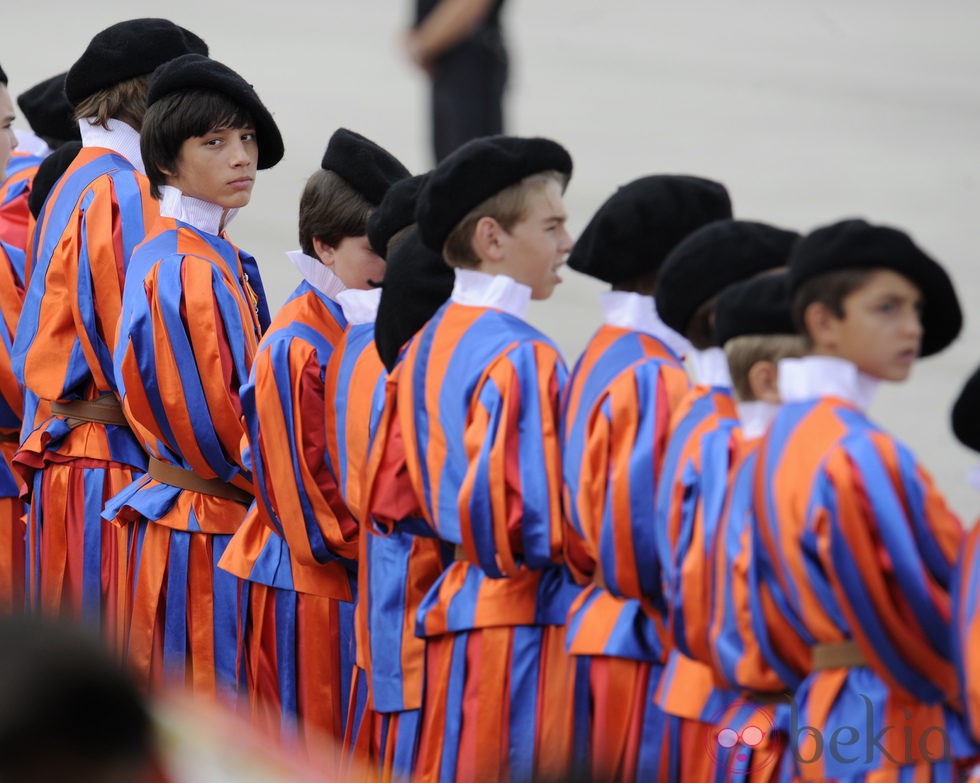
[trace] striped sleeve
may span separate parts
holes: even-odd
[[[496,358],[474,392],[463,433],[466,464],[458,499],[460,537],[466,556],[492,577],[517,576],[522,563],[533,570],[561,562],[561,460],[558,433],[558,400],[567,375],[563,362],[550,345],[525,340]]]
[[[130,283],[143,289],[130,322],[124,325],[126,344],[121,344],[118,378],[129,420],[146,445],[166,459],[191,470],[203,478],[219,478],[249,491],[250,487],[239,450],[245,428],[238,391],[249,372],[256,347],[256,337],[249,304],[212,262],[194,255],[175,254],[166,257],[151,266],[143,281]]]
[[[339,558],[355,559],[357,548],[357,523],[345,505],[338,489],[336,476],[327,459],[324,401],[324,368],[332,351],[331,341],[305,325],[274,334],[258,355],[253,370],[255,420],[251,453],[258,489],[257,498],[299,562],[309,565],[321,564]],[[333,341],[339,340],[340,328],[337,324]]]
[[[871,666],[889,683],[919,701],[958,703],[958,688],[951,644],[952,606],[950,592],[954,564],[963,543],[963,528],[929,478],[908,450],[880,431],[844,440],[828,457],[819,474],[809,507],[803,545],[810,558],[824,570],[852,634]]]

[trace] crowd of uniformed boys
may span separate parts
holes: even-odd
[[[349,129],[336,130],[299,200],[299,250],[288,254],[304,281],[272,318],[255,259],[228,240],[227,224],[249,200],[257,169],[273,167],[285,153],[277,124],[246,80],[208,55],[203,39],[165,19],[121,21],[96,35],[70,70],[17,97],[33,129],[10,154],[12,114],[3,119],[0,178],[0,448],[0,600],[5,611],[67,616],[91,625],[148,690],[175,684],[235,706],[289,747],[302,748],[327,775],[427,781],[959,780],[978,756],[980,697],[970,650],[975,635],[979,553],[912,453],[866,417],[876,383],[905,380],[915,360],[946,348],[962,328],[959,304],[948,274],[899,229],[848,218],[806,234],[736,218],[725,186],[693,175],[648,175],[621,187],[601,206],[572,247],[562,195],[573,171],[570,153],[551,139],[496,136],[468,142],[425,175],[413,176],[385,149]],[[571,268],[611,285],[601,297],[602,324],[570,371],[554,342],[524,320],[529,302],[550,297],[565,259]],[[975,378],[954,408],[954,428],[961,441],[980,451]]]

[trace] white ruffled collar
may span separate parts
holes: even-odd
[[[762,437],[780,409],[780,404],[762,401],[752,401],[750,402],[737,402],[736,407],[743,434],[748,439],[754,439]]]
[[[287,256],[307,282],[314,288],[333,301],[338,301],[339,294],[348,289],[341,279],[327,266],[318,259],[310,256],[299,250],[294,250],[286,252]]]
[[[201,231],[217,236],[221,234],[238,212],[238,208],[227,210],[217,204],[186,195],[176,187],[163,185],[160,189],[160,216],[176,219],[188,224]]]
[[[345,318],[350,325],[372,323],[376,320],[377,312],[380,301],[382,288],[372,289],[346,289],[338,294],[336,300],[341,306]]]
[[[18,128],[14,130],[17,141],[17,151],[27,153],[36,157],[43,158],[48,156],[52,151],[49,145],[40,137],[32,131]]]
[[[727,358],[722,348],[714,347],[703,350],[692,349],[687,356],[694,370],[694,379],[697,384],[730,389],[732,385]]]
[[[678,356],[682,358],[692,350],[690,342],[680,334],[668,326],[659,318],[654,297],[633,292],[619,291],[607,291],[599,295],[604,317],[605,323],[610,326],[641,332],[652,335],[666,345]]]
[[[138,132],[126,123],[117,119],[108,119],[107,128],[91,123],[94,118],[78,120],[83,147],[97,147],[109,149],[123,156],[138,171],[142,174],[146,174],[145,166],[141,156],[140,147],[140,137]]]
[[[454,286],[450,299],[455,303],[472,306],[496,308],[521,319],[525,318],[531,298],[532,289],[505,275],[492,275],[470,269],[456,268]]]
[[[859,371],[854,363],[837,357],[823,356],[807,356],[802,358],[789,358],[781,360],[778,365],[778,383],[781,400],[786,403],[824,397],[833,397],[841,399],[854,405],[863,412],[867,411],[878,385],[877,380]]]

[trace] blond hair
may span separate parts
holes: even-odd
[[[143,120],[147,107],[148,75],[142,75],[121,82],[91,94],[82,100],[76,107],[74,116],[76,120],[94,118],[93,124],[108,128],[108,120],[118,119],[132,126],[137,131],[141,130]]]
[[[802,357],[806,352],[806,341],[802,335],[744,335],[730,339],[725,343],[724,348],[734,389],[739,400],[750,403],[756,399],[749,382],[749,372],[754,365],[762,361],[777,363],[782,359]]]
[[[470,211],[450,232],[443,246],[443,257],[450,266],[465,268],[474,268],[479,266],[481,260],[473,249],[472,242],[477,223],[484,217],[491,217],[508,233],[519,222],[527,216],[527,203],[529,195],[550,182],[557,182],[563,189],[567,182],[567,177],[559,172],[550,170],[533,174],[512,185],[505,188],[482,202]]]

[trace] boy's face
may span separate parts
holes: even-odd
[[[255,179],[258,156],[258,147],[254,128],[234,128],[230,129],[215,129],[202,136],[188,138],[183,142],[177,160],[175,172],[166,172],[166,184],[179,188],[185,195],[214,203],[226,209],[241,208],[249,203]]]
[[[12,152],[17,147],[17,139],[13,127],[15,116],[13,104],[9,92],[4,85],[0,83],[0,184],[8,177],[6,171]]]
[[[512,227],[510,231],[502,233],[503,264],[495,272],[509,275],[532,290],[532,299],[539,300],[547,299],[561,280],[558,271],[572,247],[573,242],[565,226],[567,215],[563,203],[559,183],[550,180],[528,194],[526,216]]]
[[[366,290],[376,287],[371,283],[380,283],[383,279],[386,267],[385,260],[375,253],[366,235],[345,237],[334,247],[327,246],[318,239],[314,239],[314,247],[321,261],[337,275],[347,288]]]
[[[874,273],[865,284],[843,299],[844,318],[837,318],[830,313],[826,325],[813,335],[816,352],[831,354],[852,361],[861,371],[880,380],[903,381],[908,377],[914,361],[919,355],[922,335],[921,314],[922,301],[919,289],[906,277],[890,270],[881,270]]]

